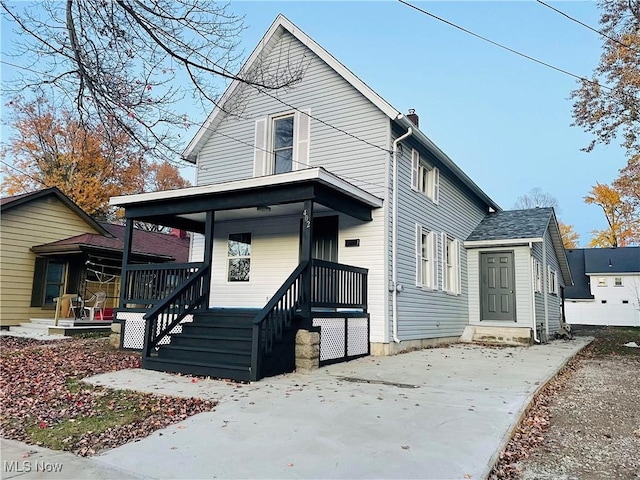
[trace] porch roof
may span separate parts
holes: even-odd
[[[371,210],[382,206],[383,200],[359,188],[322,168],[317,167],[280,174],[187,188],[183,189],[115,197],[110,200],[111,205],[125,208],[125,217],[127,218],[176,227],[198,232],[204,230],[203,222],[196,219],[193,214],[209,211],[239,210],[254,207],[268,207],[295,203],[310,200],[363,221],[371,221]]]

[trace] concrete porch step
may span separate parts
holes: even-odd
[[[19,324],[19,328],[32,331],[39,331],[37,330],[47,331],[47,330],[50,325],[48,324],[39,323],[27,322],[22,322]],[[13,328],[15,327],[11,327],[9,328]]]

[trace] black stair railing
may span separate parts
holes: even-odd
[[[206,296],[208,291],[207,282],[211,281],[208,274],[210,267],[205,264],[194,274],[185,280],[165,298],[145,314],[145,340],[143,352],[144,357],[150,357],[151,353],[159,344],[186,316],[197,310],[207,308],[207,302]]]
[[[266,354],[271,353],[277,340],[281,339],[285,328],[290,327],[297,312],[302,313],[304,306],[309,303],[308,292],[306,295],[303,283],[304,275],[309,273],[309,262],[307,261],[299,264],[267,304],[253,320],[253,334],[251,364],[251,374],[252,380],[258,380],[260,376],[260,369],[262,357]]]

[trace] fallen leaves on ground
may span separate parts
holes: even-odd
[[[101,449],[115,447],[146,436],[155,431],[168,425],[180,422],[192,415],[213,409],[215,402],[192,398],[180,398],[139,393],[127,390],[115,390],[81,383],[82,378],[106,372],[139,367],[141,359],[137,353],[116,351],[110,348],[107,339],[73,339],[51,342],[43,342],[31,339],[2,336],[0,340],[0,402],[2,409],[0,416],[0,436],[7,438],[74,452],[81,455],[91,455]]]
[[[504,450],[500,454],[498,460],[487,478],[491,480],[511,480],[519,478],[520,472],[518,468],[518,462],[528,457],[532,451],[542,444],[544,440],[544,433],[548,430],[550,422],[549,405],[554,396],[564,385],[571,374],[576,370],[579,359],[574,357],[556,376],[535,396]]]

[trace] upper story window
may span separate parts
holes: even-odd
[[[282,117],[277,117],[273,119],[272,127],[273,137],[272,141],[273,147],[273,171],[277,174],[292,171],[293,163],[293,156],[294,120],[294,115],[289,115]]]
[[[420,160],[420,156],[418,151],[412,148],[412,189],[423,194],[437,205],[439,202],[440,180],[439,169],[436,167],[430,167]]]
[[[598,280],[598,287],[606,287],[607,285],[607,281],[606,277],[599,277]]]
[[[253,177],[284,173],[307,168],[309,163],[310,129],[310,110],[295,110],[297,111],[280,113],[256,120],[255,125],[254,154]]]
[[[619,287],[623,286],[623,282],[621,277],[615,277],[614,280],[614,286]]]

